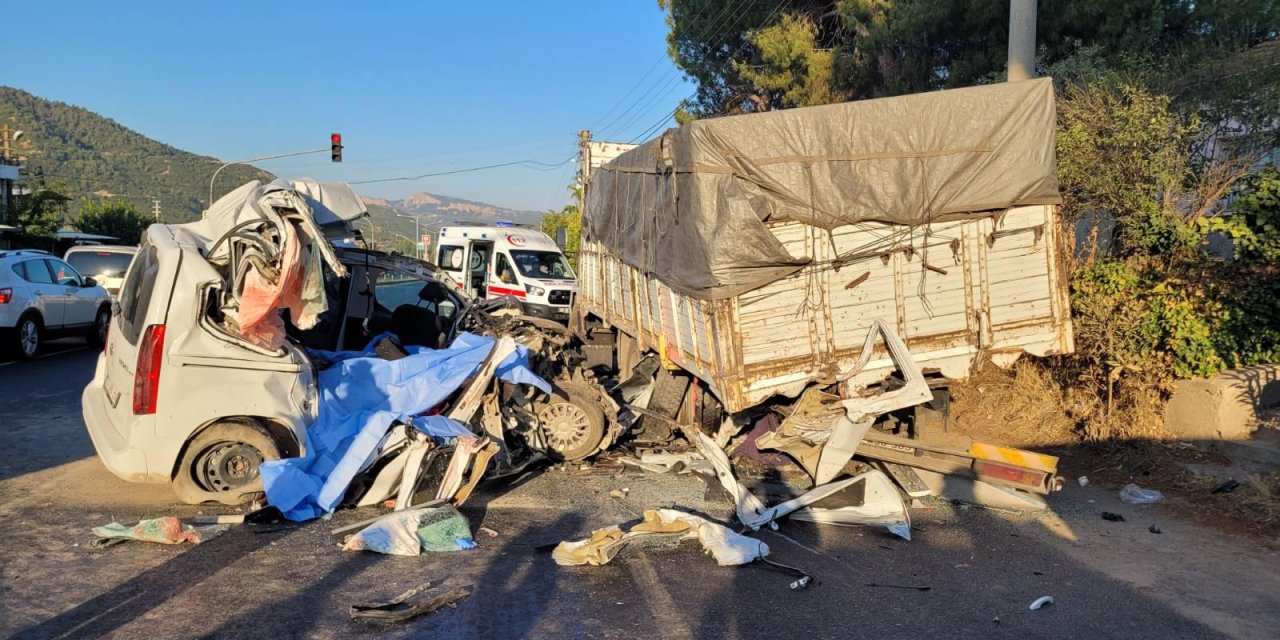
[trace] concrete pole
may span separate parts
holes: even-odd
[[[1029,79],[1035,76],[1036,40],[1037,0],[1010,0],[1009,34],[1008,43],[1007,78],[1010,82]]]

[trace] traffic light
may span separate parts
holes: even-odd
[[[341,134],[337,133],[331,133],[331,158],[332,162],[342,162],[342,151],[343,147]]]

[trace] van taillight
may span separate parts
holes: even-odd
[[[155,413],[163,351],[165,324],[147,326],[139,346],[135,374],[133,398],[133,415],[151,415]]]
[[[0,304],[5,304],[9,303],[12,297],[12,288],[0,288]]]

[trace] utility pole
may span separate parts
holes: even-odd
[[[422,258],[422,252],[417,249],[417,248],[421,242],[422,237],[420,231],[420,217],[407,215],[396,213],[396,217],[409,218],[415,222],[415,239],[414,243],[415,251],[415,255],[420,261]]]
[[[1007,67],[1007,80],[1011,82],[1029,79],[1035,76],[1036,44],[1037,0],[1010,0],[1009,29]]]
[[[581,130],[579,133],[579,175],[578,182],[585,189],[585,184],[591,168],[590,145],[591,135],[589,130]]]
[[[161,223],[161,201],[157,198],[152,197],[153,206],[153,210],[155,217],[156,223]]]

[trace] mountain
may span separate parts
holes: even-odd
[[[436,236],[440,228],[456,222],[466,222],[492,224],[501,221],[538,226],[544,213],[536,211],[510,209],[480,202],[423,192],[412,194],[401,199],[387,199],[362,196],[374,226],[375,240],[379,248],[393,248],[407,254],[413,251],[409,238],[414,238],[416,233],[424,235]]]
[[[24,160],[29,174],[42,169],[48,183],[63,184],[73,199],[72,215],[82,196],[117,197],[127,200],[147,214],[153,210],[152,197],[159,199],[165,222],[178,222],[196,219],[205,205],[211,176],[222,160],[190,153],[147,137],[87,109],[41,98],[15,88],[0,86],[0,121],[25,134],[14,143],[13,152]],[[218,178],[217,194],[254,179],[272,180],[272,174],[250,166],[236,165],[224,169]]]
[[[422,192],[409,195],[404,198],[391,200],[379,198],[361,197],[367,206],[380,206],[420,218],[423,225],[440,226],[456,221],[493,223],[499,221],[536,225],[541,221],[543,213],[536,211],[510,209],[489,204],[442,195]]]
[[[61,184],[73,199],[72,216],[82,197],[117,197],[131,201],[142,212],[151,213],[153,197],[160,199],[164,222],[182,222],[198,219],[208,197],[209,179],[222,161],[212,157],[193,154],[152,139],[82,107],[47,100],[15,88],[0,86],[0,121],[25,134],[15,142],[13,152],[23,160],[29,174],[42,169],[49,183]],[[541,220],[541,212],[514,210],[438,194],[418,193],[396,200],[364,198],[375,226],[389,239],[397,234],[411,238],[415,232],[414,220],[397,217],[397,213],[420,217],[420,231],[433,234],[441,225],[455,221],[492,222],[502,220],[536,225]],[[232,165],[220,172],[214,198],[250,180],[273,180],[273,174],[248,165]]]

